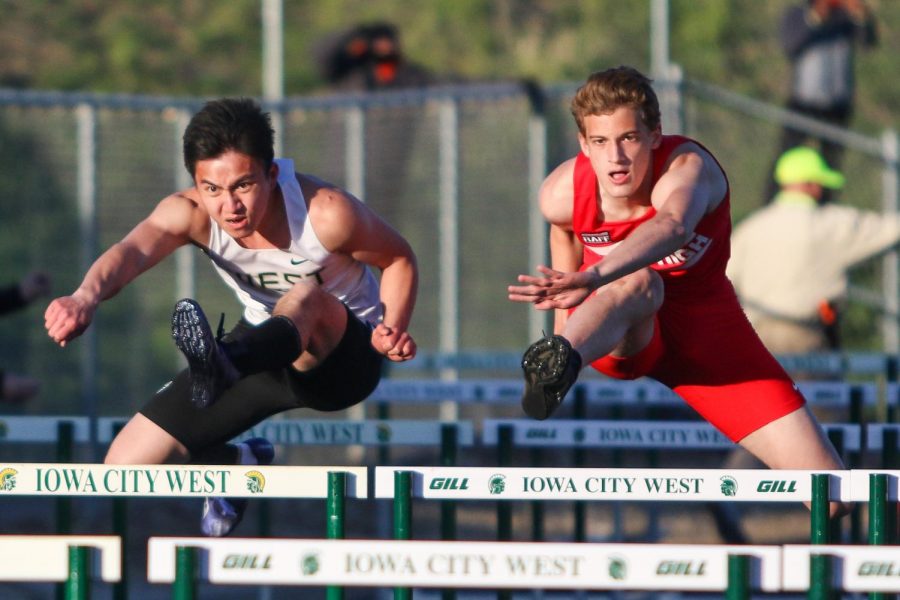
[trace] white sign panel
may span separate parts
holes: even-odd
[[[50,463],[0,463],[0,496],[39,495],[96,496],[217,496],[246,497],[327,498],[328,473],[332,471],[348,473],[346,494],[350,497],[365,497],[367,492],[367,469],[363,467],[334,466],[330,467],[231,465],[121,465]]]
[[[699,545],[472,542],[338,540],[230,539],[210,540],[200,539],[197,545],[207,550],[208,577],[211,582],[225,584],[333,585],[379,587],[429,587],[551,589],[608,589],[721,591],[727,587],[727,564],[729,552],[751,556],[752,588],[775,592],[780,586],[781,549],[770,546],[703,546]],[[148,581],[160,583],[174,580],[174,547],[193,545],[184,539],[150,538]]]
[[[67,580],[69,573],[69,548],[75,546],[84,546],[99,552],[99,560],[92,561],[92,567],[100,567],[94,571],[105,582],[118,582],[121,578],[121,539],[116,536],[96,536],[6,535],[0,537],[0,581],[62,582]]]
[[[807,502],[812,500],[812,474],[820,472],[800,470],[638,469],[458,467],[376,467],[375,495],[379,498],[392,498],[394,493],[394,471],[409,471],[412,475],[412,495],[416,497],[442,499],[546,500],[606,500]],[[830,475],[830,499],[850,500],[850,471],[822,471]]]
[[[810,584],[810,556],[820,554],[832,557],[833,586],[837,589],[854,592],[900,592],[900,546],[869,546],[815,545],[793,546],[783,546],[783,586],[785,591],[800,591],[807,590]]]

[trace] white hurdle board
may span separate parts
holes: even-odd
[[[411,495],[418,498],[468,500],[606,500],[806,502],[812,501],[812,473],[831,474],[829,495],[832,500],[850,501],[850,471],[771,470],[767,469],[732,469],[539,468],[489,467],[428,467],[378,466],[375,470],[375,498],[394,498],[394,472],[407,471],[411,473]]]
[[[52,443],[57,441],[59,423],[71,423],[73,427],[73,441],[81,443],[90,441],[90,422],[87,417],[79,416],[2,416],[0,420],[0,443]]]
[[[263,422],[249,429],[237,439],[241,440],[253,437],[263,437],[277,445],[345,445],[381,446],[420,445],[435,446],[440,443],[444,422],[429,420],[311,420],[299,419],[291,420],[271,419]],[[456,434],[456,441],[459,446],[472,446],[474,442],[474,428],[471,422],[454,422]]]
[[[367,494],[367,469],[363,467],[331,466],[187,465],[117,465],[66,463],[0,463],[0,496],[84,496],[203,497],[211,495],[237,497],[278,498],[327,498],[328,472],[347,472],[346,496],[363,499]]]
[[[175,580],[175,549],[180,546],[202,548],[206,554],[205,575],[211,583],[228,584],[394,587],[577,589],[721,591],[727,588],[727,564],[730,553],[751,556],[751,588],[776,592],[781,586],[781,548],[774,546],[549,543],[545,542],[476,542],[353,540],[163,538],[151,537],[148,543],[148,582],[169,583]]]
[[[482,444],[495,445],[499,443],[499,429],[504,426],[510,427],[512,432],[512,442],[515,446],[532,447],[638,448],[644,449],[699,450],[727,450],[736,447],[734,443],[708,423],[700,421],[640,420],[569,420],[559,419],[539,422],[525,419],[485,419],[482,428]],[[860,426],[852,424],[825,424],[825,432],[842,431],[844,450],[859,451],[861,444]]]
[[[808,591],[810,580],[810,555],[830,555],[836,564],[832,569],[833,580],[831,584],[833,588],[853,592],[900,592],[900,547],[896,546],[801,545],[785,545],[783,549],[783,591]]]
[[[1,535],[0,540],[0,581],[47,582],[65,582],[69,575],[69,547],[87,547],[99,553],[99,561],[91,561],[91,567],[103,582],[117,582],[121,580],[121,539],[117,536],[41,535]]]

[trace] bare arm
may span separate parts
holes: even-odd
[[[195,223],[202,229],[202,223],[198,218],[204,219],[206,212],[200,213],[196,204],[184,196],[174,195],[161,201],[150,215],[131,230],[123,239],[112,246],[99,257],[88,270],[80,285],[71,295],[58,298],[52,301],[45,312],[45,325],[49,336],[62,346],[80,335],[88,327],[99,304],[117,294],[122,288],[170,254],[177,248],[190,242]]]
[[[393,361],[409,360],[415,356],[416,345],[408,331],[417,295],[418,273],[416,257],[408,243],[400,234],[365,205],[341,190],[333,187],[321,187],[310,200],[310,215],[319,239],[330,251],[344,253],[381,271],[380,296],[384,309],[384,318],[373,334],[373,347]]]

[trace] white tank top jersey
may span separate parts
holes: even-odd
[[[225,283],[232,288],[245,308],[243,317],[254,326],[269,318],[278,299],[298,281],[313,281],[342,302],[360,319],[373,324],[379,322],[383,315],[378,283],[368,266],[345,254],[331,253],[321,244],[310,222],[305,201],[295,173],[293,160],[275,159],[279,169],[278,180],[284,199],[287,218],[291,233],[291,243],[289,249],[248,249],[241,246],[212,220],[207,254]]]

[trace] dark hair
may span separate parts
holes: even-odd
[[[203,108],[192,117],[183,135],[183,151],[184,165],[193,178],[195,176],[196,162],[217,157],[230,150],[242,153],[262,161],[264,168],[268,170],[274,159],[274,135],[269,114],[263,111],[258,103],[248,98],[224,99],[206,102]]]
[[[620,66],[591,74],[586,81],[578,90],[571,104],[571,110],[581,134],[585,134],[584,117],[591,115],[609,114],[622,106],[632,106],[640,110],[642,122],[652,131],[660,126],[660,111],[657,97],[652,87],[652,81],[634,68],[626,66]]]

